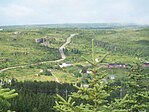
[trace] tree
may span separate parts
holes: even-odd
[[[8,110],[8,109],[11,105],[8,100],[9,99],[16,97],[18,94],[14,92],[16,91],[14,90],[15,89],[11,90],[8,88],[2,88],[0,85],[0,111],[4,112],[4,111]]]
[[[127,88],[127,93],[124,97],[123,99],[116,99],[116,101],[118,105],[117,106],[114,102],[113,106],[116,108],[122,108],[126,110],[128,112],[147,112],[147,111],[149,108],[149,90],[148,86],[149,87],[147,83],[149,80],[148,74],[143,73],[143,69],[141,65],[140,67],[141,64],[137,63],[135,65],[131,66],[130,71],[128,75],[128,80],[125,82],[124,82],[128,89]]]
[[[78,88],[78,92],[76,92],[72,93],[70,97],[68,99],[68,101],[67,101],[59,95],[57,95],[60,100],[61,101],[56,101],[56,105],[54,108],[59,112],[111,112],[110,105],[108,101],[108,97],[109,97],[111,92],[117,88],[115,87],[110,87],[110,85],[112,82],[112,80],[108,80],[107,76],[104,72],[100,74],[99,75],[98,71],[101,67],[96,66],[98,65],[98,64],[103,62],[103,61],[107,55],[107,54],[102,57],[98,63],[95,61],[94,46],[93,39],[92,42],[92,61],[89,60],[84,57],[83,58],[91,64],[93,68],[92,69],[92,75],[91,73],[92,80],[88,79],[88,87],[80,87],[75,85],[76,88]]]
[[[92,61],[89,60],[84,57],[82,57],[92,65],[92,77],[91,81],[89,78],[88,83],[88,87],[82,87],[76,86],[77,89],[78,87],[78,92],[73,92],[68,99],[69,100],[66,100],[59,95],[57,95],[60,100],[61,101],[56,101],[56,105],[54,108],[59,112],[147,112],[149,108],[149,92],[147,83],[148,81],[148,74],[144,74],[142,68],[139,63],[135,65],[130,67],[130,71],[128,75],[128,79],[124,82],[123,82],[126,87],[126,94],[122,97],[116,99],[115,97],[112,101],[107,100],[111,95],[112,92],[115,92],[115,90],[122,87],[115,85],[114,86],[113,80],[108,79],[107,74],[103,72],[98,72],[98,70],[102,67],[98,67],[98,64],[103,62],[103,61],[107,55],[107,53],[97,64],[95,61],[94,46],[92,41]]]

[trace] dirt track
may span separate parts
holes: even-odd
[[[61,55],[61,59],[50,61],[45,61],[33,64],[27,65],[23,65],[11,67],[5,68],[0,70],[0,74],[1,73],[7,70],[18,68],[23,68],[29,66],[36,66],[37,65],[46,63],[51,62],[56,63],[64,60],[65,58],[66,60],[66,57],[63,50],[64,50],[65,46],[71,42],[71,37],[72,39],[75,35],[79,35],[77,33],[76,34],[72,34],[68,37],[66,41],[59,49],[60,55]]]

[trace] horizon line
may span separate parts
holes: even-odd
[[[36,23],[22,24],[12,24],[0,25],[0,27],[9,26],[36,26],[40,25],[38,26],[43,25],[67,25],[80,24],[118,24],[123,26],[124,25],[131,25],[144,26],[149,26],[149,24],[134,23],[129,23],[128,21],[128,23],[114,22],[73,22],[71,23]]]

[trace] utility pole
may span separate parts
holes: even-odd
[[[120,92],[120,99],[122,99],[122,91],[123,91],[121,87]]]
[[[65,92],[66,96],[66,101],[68,98],[68,92],[67,88]]]

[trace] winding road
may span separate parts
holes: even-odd
[[[65,58],[66,60],[66,57],[64,53],[64,50],[65,46],[71,42],[71,38],[72,38],[77,35],[79,34],[77,33],[73,34],[71,34],[67,39],[65,43],[59,48],[60,56],[61,54],[61,59],[50,61],[45,61],[33,64],[28,65],[24,65],[11,67],[5,68],[0,70],[0,74],[1,73],[7,70],[18,68],[23,68],[29,66],[36,66],[37,65],[46,63],[51,62],[55,63],[63,61]],[[54,77],[56,77],[55,75]]]

